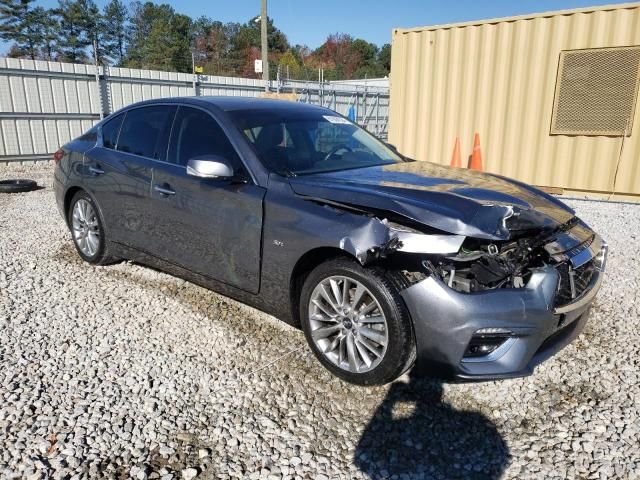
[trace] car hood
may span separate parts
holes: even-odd
[[[495,175],[464,169],[452,168],[431,163],[414,161],[388,165],[298,176],[288,179],[295,193],[316,200],[324,200],[382,212],[391,212],[427,226],[450,233],[480,238],[499,240],[509,239],[515,231],[535,229],[554,229],[574,218],[574,211],[555,198],[535,188],[520,182]]]

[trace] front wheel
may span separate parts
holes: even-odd
[[[415,347],[409,315],[400,297],[396,283],[382,270],[364,268],[353,261],[341,258],[328,261],[315,268],[306,279],[301,293],[301,321],[306,338],[315,355],[324,366],[338,377],[351,383],[362,385],[378,385],[388,383],[394,380],[410,367],[415,355]]]

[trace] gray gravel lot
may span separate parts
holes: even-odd
[[[50,184],[51,165],[0,167],[0,178],[32,177],[48,188],[26,194],[0,195],[0,478],[319,478],[589,478],[640,479],[640,205],[571,200],[570,204],[610,242],[608,274],[584,335],[528,378],[483,384],[449,384],[405,378],[387,387],[364,389],[339,382],[323,369],[308,351],[301,333],[268,316],[180,279],[131,263],[95,268],[80,261],[56,208]]]

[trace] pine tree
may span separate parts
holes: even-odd
[[[18,56],[24,56],[34,59],[44,57],[46,52],[52,51],[51,34],[50,28],[55,19],[54,13],[41,7],[32,8],[33,0],[0,0],[0,39],[16,42],[11,51],[11,55]]]
[[[91,49],[92,59],[97,59],[101,64],[104,60],[105,53],[102,44],[104,24],[100,11],[94,0],[76,0],[80,7],[82,22],[82,27]]]
[[[26,9],[20,30],[15,36],[16,44],[24,51],[25,55],[32,59],[39,58],[39,49],[43,43],[43,27],[42,23],[46,16],[45,10],[41,6],[34,9]]]
[[[192,41],[191,37],[193,20],[188,16],[180,14],[175,14],[172,18],[170,23],[172,48],[172,66],[176,71],[181,72],[188,73],[192,71],[192,62],[191,51]]]
[[[58,17],[53,10],[42,10],[39,22],[41,44],[40,49],[40,57],[45,60],[54,60],[56,59],[58,47],[57,42],[59,37],[60,27],[60,22]]]
[[[16,35],[20,32],[20,25],[24,18],[26,11],[33,0],[24,2],[20,0],[0,0],[0,38],[4,40],[14,40]]]
[[[104,6],[103,17],[103,47],[106,55],[113,59],[117,65],[122,65],[126,54],[127,32],[129,15],[126,7],[122,1],[118,0],[112,0]]]
[[[190,49],[191,43],[192,21],[190,17],[175,13],[172,7],[166,4],[156,5],[150,2],[142,3],[135,1],[132,5],[132,14],[130,24],[129,43],[125,65],[130,67],[180,71],[181,72],[191,72],[191,56]]]
[[[91,41],[86,35],[84,13],[83,9],[79,2],[70,0],[59,0],[60,27],[60,40],[59,40],[61,60],[76,63],[87,61],[86,48],[90,45]]]
[[[92,61],[96,54],[99,61],[103,61],[104,53],[101,47],[103,22],[98,8],[93,0],[59,0],[60,30],[60,48],[62,59],[71,62]],[[87,59],[87,47],[91,47],[91,58]]]

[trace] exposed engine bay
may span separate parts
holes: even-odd
[[[521,288],[525,287],[533,271],[544,266],[565,263],[568,259],[563,253],[563,246],[558,237],[578,225],[579,220],[575,217],[568,222],[554,228],[544,228],[513,231],[513,238],[505,241],[489,240],[437,233],[428,233],[387,220],[376,220],[389,231],[387,240],[381,245],[368,249],[365,256],[359,255],[362,263],[378,263],[390,270],[401,270],[409,283],[414,283],[430,275],[435,275],[451,288],[460,292],[468,293],[501,288]],[[565,248],[588,244],[589,239],[577,236],[571,245],[564,245]]]
[[[555,265],[559,274],[559,282],[557,288],[556,305],[566,304],[579,296],[587,288],[595,268],[599,268],[601,258],[597,256],[596,261],[580,261],[580,252],[584,253],[586,258],[591,258],[588,250],[595,238],[593,234],[583,228],[578,219],[574,219],[555,228],[541,229],[534,231],[517,232],[512,240],[500,242],[491,242],[468,238],[464,242],[457,254],[431,258],[422,262],[429,273],[435,275],[451,288],[459,292],[468,293],[501,288],[522,288],[526,286],[533,272],[549,265]],[[570,260],[568,254],[574,255]]]
[[[433,262],[434,271],[449,287],[462,292],[471,292],[499,288],[521,288],[525,286],[531,273],[532,268],[541,267],[550,262],[549,256],[540,243],[525,237],[512,241],[497,243],[480,242],[474,239],[468,239],[457,255],[446,256]]]
[[[541,227],[530,223],[527,215],[510,210],[504,218],[505,227],[510,233],[510,238],[506,240],[477,238],[453,234],[421,224],[388,212],[377,211],[318,199],[313,199],[329,208],[344,209],[368,217],[369,221],[340,242],[340,247],[352,254],[364,265],[377,264],[390,271],[400,271],[404,275],[407,286],[433,275],[458,292],[469,293],[502,288],[524,288],[534,271],[548,265],[557,265],[561,274],[561,284],[558,289],[569,290],[568,299],[575,298],[579,293],[573,278],[574,269],[565,253],[588,248],[595,235],[574,216],[565,223]],[[583,285],[589,279],[584,276]]]

